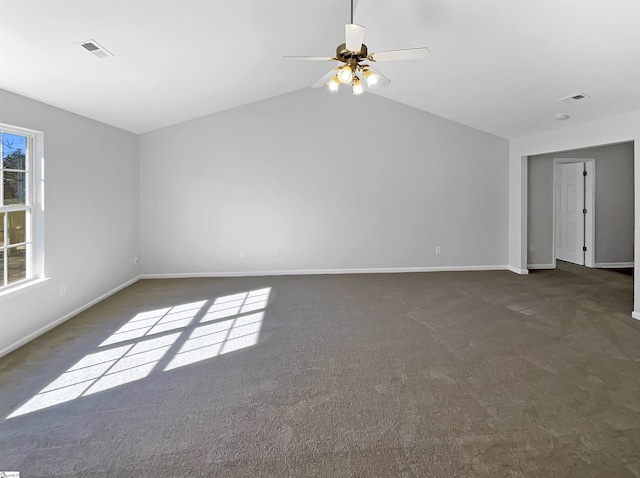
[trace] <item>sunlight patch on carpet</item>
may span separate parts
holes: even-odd
[[[138,313],[130,320],[100,344],[100,350],[85,356],[6,418],[12,418],[56,405],[143,379],[160,366],[164,372],[258,344],[258,342],[271,289],[266,288],[221,297]]]

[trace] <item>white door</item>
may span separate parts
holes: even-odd
[[[557,164],[555,183],[555,244],[556,258],[584,266],[584,219],[583,215],[584,203],[584,183],[583,172],[585,167],[584,163],[573,163],[569,164]]]

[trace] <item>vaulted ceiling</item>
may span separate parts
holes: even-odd
[[[349,19],[349,0],[0,0],[0,87],[137,133],[139,133],[307,87],[329,70],[332,64],[317,62],[294,62],[281,59],[281,55],[333,55],[338,44],[344,42],[344,25]],[[431,52],[426,60],[380,63],[376,67],[392,81],[391,85],[374,93],[506,138],[513,138],[640,109],[640,2],[636,0],[369,0],[357,1],[354,22],[367,27],[365,40],[370,52],[427,45]],[[115,55],[100,60],[78,45],[91,38]],[[558,103],[557,98],[583,92],[591,97],[573,103]],[[557,113],[570,114],[571,120],[560,123],[554,119]]]

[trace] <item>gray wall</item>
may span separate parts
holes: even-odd
[[[141,135],[140,140],[141,253],[143,273],[162,274],[233,272],[334,270],[370,268],[506,266],[508,256],[508,144],[506,140],[374,95],[329,94],[323,90],[306,89]],[[435,246],[441,246],[441,254],[435,255]]]
[[[38,331],[138,275],[133,259],[138,253],[139,238],[138,163],[138,136],[133,134],[0,89],[0,123],[44,132],[45,196],[45,228],[44,233],[45,275],[49,280],[39,285],[0,297],[0,355]],[[66,285],[66,295],[59,296],[59,286]]]
[[[618,144],[542,155],[530,156],[528,163],[528,245],[534,245],[534,251],[528,251],[528,264],[552,264],[553,216],[553,158],[595,158],[595,227],[596,231],[595,246],[595,263],[633,262],[634,258],[633,244],[634,240],[634,143]]]

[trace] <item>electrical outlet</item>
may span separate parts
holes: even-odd
[[[240,250],[239,254],[241,258],[244,258],[245,256],[245,252],[244,250]]]
[[[139,261],[138,257],[134,257],[134,264],[138,264],[139,262]]]
[[[65,284],[61,284],[59,288],[59,294],[60,296],[64,296],[66,293],[66,286]]]
[[[440,254],[440,246],[436,246],[436,251],[435,249],[436,254]]]

